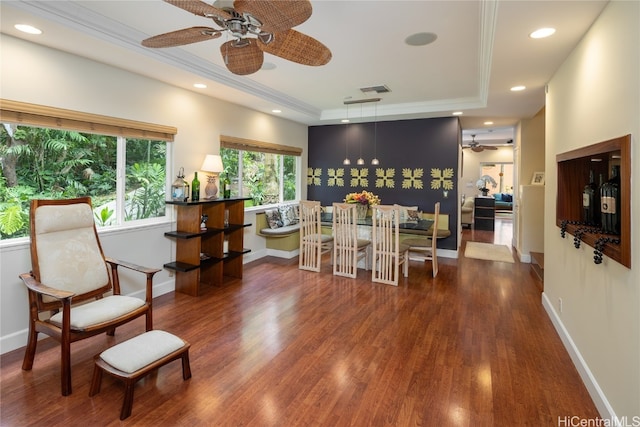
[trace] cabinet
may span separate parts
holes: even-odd
[[[474,229],[479,230],[486,230],[493,231],[495,226],[494,224],[495,218],[495,199],[492,197],[476,197],[474,201]]]
[[[250,251],[243,247],[244,228],[252,224],[244,224],[244,198],[232,198],[228,199],[204,200],[193,202],[168,201],[165,203],[176,206],[177,216],[177,224],[176,231],[166,232],[165,236],[176,240],[176,254],[175,261],[165,264],[165,268],[175,271],[176,291],[193,296],[199,296],[204,285],[217,285],[222,283],[224,276],[242,278],[243,268],[243,255]],[[201,229],[201,217],[207,214],[206,229]],[[225,226],[225,211],[228,211],[228,225]]]

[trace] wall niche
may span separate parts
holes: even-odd
[[[603,254],[626,267],[631,269],[630,215],[631,199],[631,161],[630,157],[631,141],[631,134],[556,155],[558,178],[556,210],[556,225],[560,227],[583,243],[595,248],[600,238],[607,237],[619,239],[619,244],[607,242],[602,249]],[[594,172],[596,186],[600,184],[598,176],[602,175],[604,181],[610,180],[613,166],[619,166],[620,170],[620,235],[610,235],[600,232],[594,227],[582,223],[582,193],[585,186],[589,181],[590,171]]]

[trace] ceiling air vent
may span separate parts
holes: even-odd
[[[385,85],[377,85],[379,86],[374,86],[362,88],[360,89],[363,93],[372,92],[378,93],[378,94],[391,92],[390,91],[390,89]]]

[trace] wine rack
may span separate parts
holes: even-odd
[[[562,233],[568,233],[607,256],[626,267],[631,269],[631,236],[630,232],[631,182],[631,135],[627,135],[556,155],[558,177],[557,182],[556,225],[562,229]],[[582,215],[582,192],[585,184],[589,182],[589,175],[592,170],[597,178],[600,174],[608,181],[613,166],[620,167],[620,235],[604,235],[591,227],[581,223]]]

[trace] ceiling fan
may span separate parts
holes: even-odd
[[[464,146],[463,149],[466,148],[470,148],[475,152],[481,152],[485,150],[497,150],[497,147],[495,146],[481,145],[479,142],[475,141],[475,134],[472,134],[472,141],[468,143],[468,146]]]
[[[304,65],[321,66],[329,62],[332,56],[331,51],[323,44],[314,38],[297,31],[291,28],[305,22],[311,15],[313,9],[309,0],[235,0],[232,7],[217,7],[198,0],[163,0],[168,3],[199,16],[212,19],[218,28],[198,26],[165,33],[143,40],[141,45],[151,48],[159,48],[179,46],[197,42],[219,38],[224,32],[232,38],[221,45],[220,50],[226,66],[233,74],[246,75],[254,73],[260,69],[264,60],[264,52]]]

